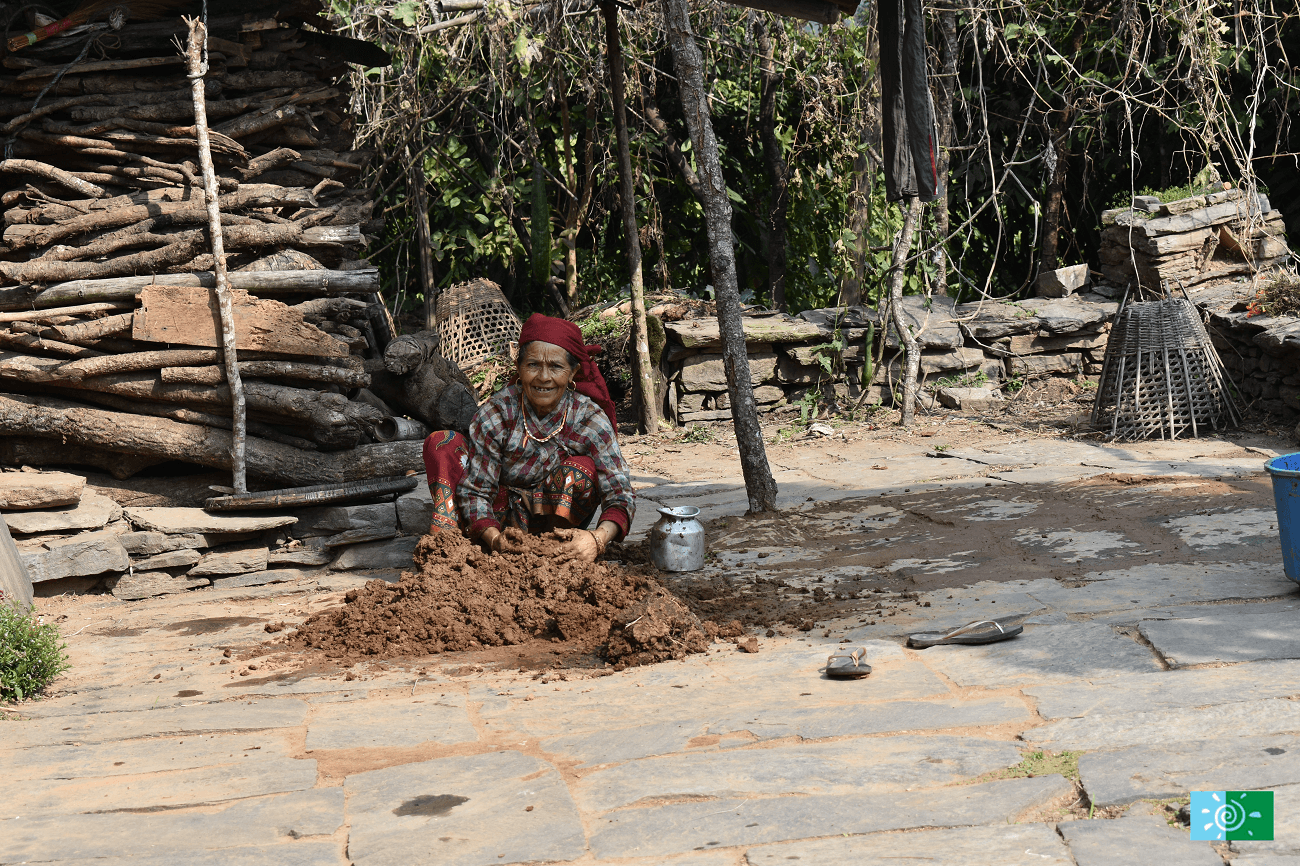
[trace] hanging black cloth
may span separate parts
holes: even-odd
[[[916,195],[924,202],[938,199],[940,185],[937,171],[938,153],[936,126],[927,76],[927,55],[922,4],[921,0],[880,0],[877,9],[882,97],[883,155],[888,200],[895,201]]]

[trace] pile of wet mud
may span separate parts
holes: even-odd
[[[511,539],[524,548],[522,553],[486,553],[458,533],[442,532],[423,537],[413,554],[416,570],[404,573],[395,585],[377,579],[345,595],[344,605],[312,616],[285,639],[289,648],[318,651],[341,664],[524,644],[533,641],[560,641],[604,659],[618,668],[677,658],[705,651],[715,636],[740,634],[738,622],[722,628],[702,621],[657,581],[649,568],[600,562],[587,563],[565,558],[558,537],[532,537],[509,529]]]

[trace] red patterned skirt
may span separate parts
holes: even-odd
[[[594,461],[584,456],[570,456],[563,461],[539,487],[530,489],[499,487],[491,509],[502,526],[514,526],[533,533],[541,533],[554,528],[586,527],[600,506],[601,500]],[[468,442],[462,434],[452,431],[440,431],[428,436],[423,447],[423,456],[434,507],[430,532],[453,528],[468,529],[456,506],[455,491],[464,474],[470,451]]]

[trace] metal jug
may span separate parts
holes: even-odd
[[[704,528],[696,518],[701,509],[691,506],[681,506],[676,508],[662,507],[657,509],[662,516],[650,531],[649,542],[651,557],[656,566],[663,571],[676,572],[688,572],[702,568],[705,558],[705,541]]]

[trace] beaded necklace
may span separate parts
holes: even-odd
[[[566,425],[570,405],[566,402],[565,410],[560,421],[559,425],[544,437],[535,436],[529,429],[528,408],[523,395],[521,391],[520,398],[521,410],[523,414],[523,424],[526,437],[538,443],[544,443],[549,441],[557,435]],[[567,392],[562,399],[567,400]]]

